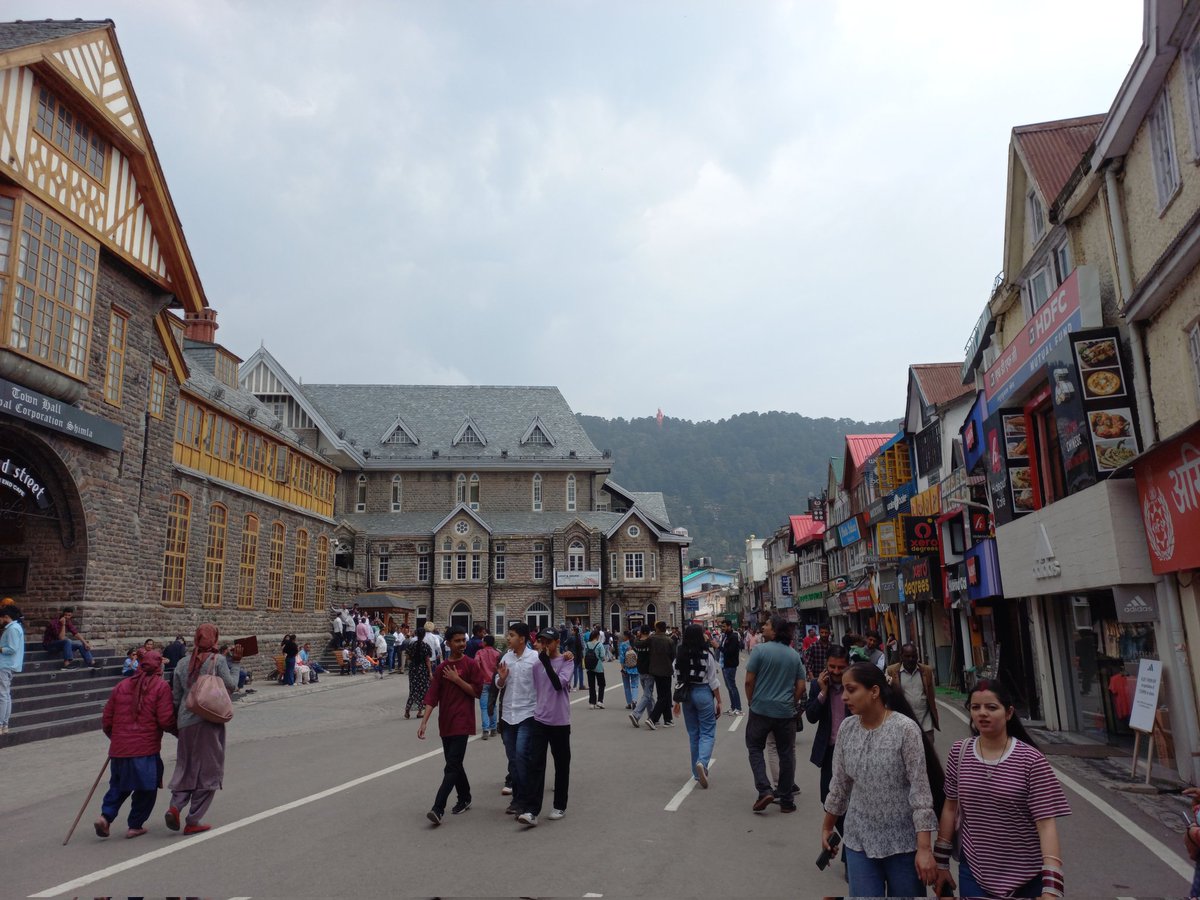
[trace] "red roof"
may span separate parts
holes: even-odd
[[[911,368],[917,380],[919,388],[925,401],[933,406],[938,407],[975,392],[974,386],[965,386],[962,382],[962,362],[955,363],[925,364],[913,364]]]
[[[792,548],[797,548],[823,536],[825,529],[825,523],[814,521],[810,514],[794,515],[789,517],[792,533]]]
[[[866,435],[846,435],[846,458],[851,462],[851,466],[846,467],[844,474],[847,487],[858,482],[858,475],[862,467],[875,451],[894,436],[893,434],[870,434]]]
[[[1031,176],[1039,188],[1047,206],[1054,202],[1081,161],[1085,152],[1091,147],[1105,118],[1104,114],[1019,126],[1013,129],[1013,139],[1018,146]]]

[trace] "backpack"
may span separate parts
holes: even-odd
[[[624,654],[623,663],[626,668],[635,668],[638,664],[638,655],[636,650],[631,645]]]
[[[584,664],[586,669],[593,670],[597,668],[599,661],[596,651],[596,645],[585,645],[586,650],[584,658]]]

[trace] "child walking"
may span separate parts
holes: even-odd
[[[452,789],[456,791],[457,802],[450,812],[457,815],[471,807],[471,789],[464,767],[465,754],[469,737],[475,733],[475,703],[481,693],[482,677],[478,663],[464,654],[467,640],[464,628],[451,625],[446,634],[450,656],[437,666],[424,699],[425,711],[418,733],[419,739],[424,739],[428,722],[436,706],[439,712],[439,729],[445,760],[444,775],[433,805],[426,817],[435,826],[442,824],[446,804]]]

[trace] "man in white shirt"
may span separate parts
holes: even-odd
[[[508,773],[502,795],[515,795],[506,812],[514,815],[526,808],[530,808],[526,794],[528,787],[528,762],[530,758],[536,700],[536,692],[533,676],[533,667],[538,664],[538,653],[528,645],[530,627],[524,622],[512,622],[507,633],[508,650],[498,664],[495,679],[496,686],[504,691],[501,721],[501,734],[508,759]]]
[[[941,730],[931,667],[919,662],[918,650],[913,643],[907,643],[902,646],[900,653],[901,661],[887,668],[886,675],[890,683],[900,688],[912,708],[918,723],[926,735],[933,741],[935,729]]]
[[[434,632],[434,624],[427,620],[424,624],[424,641],[429,646],[432,660],[434,667],[443,659],[443,649],[441,640]]]

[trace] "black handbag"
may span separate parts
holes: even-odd
[[[692,683],[684,683],[677,686],[674,690],[672,698],[675,703],[681,703],[690,698]]]

